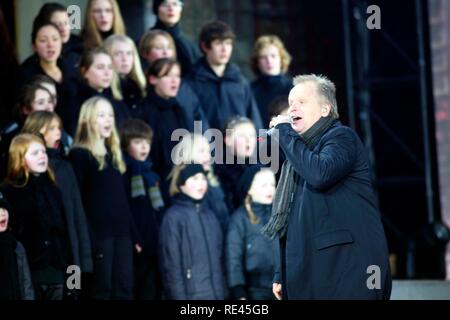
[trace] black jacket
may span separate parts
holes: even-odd
[[[238,115],[247,117],[253,120],[257,129],[262,128],[262,123],[260,115],[249,84],[235,64],[229,63],[226,68],[223,77],[218,77],[208,64],[205,58],[201,58],[194,66],[192,72],[186,78],[186,80],[198,96],[204,112],[211,128],[215,128],[220,130],[224,129],[226,123],[230,118]]]
[[[186,196],[174,200],[174,204],[167,210],[164,216],[160,232],[161,268],[164,290],[168,299],[183,300],[220,300],[225,298],[225,285],[222,255],[222,235],[220,225],[213,213],[200,204],[187,200]]]
[[[136,118],[140,118],[140,105],[144,97],[143,98],[142,92],[138,85],[131,79],[127,77],[120,77],[120,84],[123,98],[123,102],[128,108],[131,117]]]
[[[130,114],[128,108],[124,102],[119,100],[116,100],[113,96],[111,89],[109,88],[99,92],[87,85],[85,81],[78,79],[76,83],[77,83],[76,96],[71,103],[70,110],[66,119],[64,119],[64,125],[66,129],[70,135],[74,136],[77,128],[79,114],[82,106],[85,101],[95,96],[100,96],[105,98],[112,104],[114,112],[115,120],[116,127],[119,128],[122,123],[129,118],[130,118]]]
[[[198,46],[191,41],[182,34],[181,29],[179,23],[171,27],[165,26],[161,21],[157,20],[156,25],[151,29],[160,29],[165,31],[169,33],[173,37],[175,44],[177,52],[177,59],[180,63],[182,68],[182,74],[185,75],[192,71],[192,67],[201,56]]]
[[[228,285],[231,289],[242,285],[245,290],[243,293],[246,298],[255,299],[260,291],[265,291],[267,296],[272,297],[272,284],[273,276],[275,271],[276,261],[279,257],[278,239],[271,240],[261,233],[261,229],[268,221],[270,217],[272,206],[253,203],[252,209],[259,221],[257,224],[252,224],[248,215],[246,208],[242,206],[231,216],[226,244],[226,260]],[[235,294],[234,298],[238,299],[242,297]]]
[[[221,226],[223,234],[225,235],[228,228],[229,221],[230,217],[230,213],[229,209],[227,205],[225,192],[223,190],[220,184],[216,186],[212,186],[211,183],[208,183],[208,190],[205,196],[204,204],[210,211],[214,212]]]
[[[227,159],[226,156],[223,164],[216,164],[215,168],[215,172],[219,179],[224,192],[227,205],[229,209],[229,212],[233,212],[239,208],[243,203],[243,198],[236,186],[245,170],[253,164],[249,164],[249,159],[245,159],[245,163],[238,163],[238,160],[235,156],[233,159],[233,163],[228,164],[224,162]]]
[[[271,102],[276,98],[280,96],[288,95],[293,86],[292,82],[292,78],[282,74],[277,76],[260,75],[256,80],[251,83],[251,88],[259,109],[262,119],[264,127],[268,127],[270,121],[269,117],[268,108]]]
[[[145,172],[141,172],[141,174],[151,175],[154,180],[154,184],[150,185],[146,179],[141,175],[144,189],[141,194],[134,194],[132,191],[133,186],[136,187],[136,178],[132,168],[133,164],[131,164],[137,160],[130,160],[125,157],[127,160],[127,171],[124,175],[124,182],[126,195],[128,199],[133,220],[137,230],[137,239],[139,244],[142,248],[142,252],[140,252],[139,256],[144,257],[156,257],[158,252],[158,242],[160,226],[162,219],[164,208],[154,208],[149,193],[151,192],[151,188],[159,188],[160,181],[158,175],[151,170],[151,165],[149,162]]]
[[[0,232],[0,283],[2,284],[0,287],[0,301],[5,300],[34,300],[34,291],[25,251],[21,243],[17,241],[10,231]]]
[[[23,187],[18,187],[8,184],[3,184],[3,192],[9,202],[11,207],[10,218],[10,225],[15,236],[25,247],[29,263],[30,269],[33,272],[41,271],[50,267],[64,274],[68,265],[73,264],[65,212],[60,191],[58,187],[51,182],[46,173],[36,176],[30,175],[28,183]]]
[[[275,127],[279,130],[279,143],[296,174],[296,187],[294,202],[289,216],[287,234],[280,243],[282,260],[274,278],[275,282],[282,283],[288,299],[378,299],[389,298],[391,286],[387,244],[371,181],[371,170],[364,146],[355,132],[351,129],[337,122],[321,136],[316,144],[309,149],[289,124],[280,124]],[[370,275],[367,270],[374,265],[380,268],[379,278],[382,289],[368,289],[367,282]]]
[[[93,251],[96,251],[96,240],[119,236],[133,236],[131,214],[123,182],[123,178],[121,174],[112,164],[112,159],[109,153],[106,157],[106,167],[100,171],[97,161],[89,150],[82,148],[73,148],[68,155],[71,162],[76,176],[88,222]]]
[[[53,81],[56,87],[58,99],[57,105],[55,111],[64,121],[70,111],[72,100],[76,95],[76,83],[78,76],[77,66],[74,67],[75,59],[68,59],[61,57],[58,60],[57,64],[61,71],[63,76],[62,82],[60,83]],[[29,57],[21,64],[19,72],[19,79],[18,84],[20,88],[31,81],[35,75],[47,75],[40,65],[39,57],[35,53]]]
[[[181,135],[190,132],[194,132],[194,120],[202,121],[203,130],[208,128],[204,123],[201,111],[194,94],[192,97],[187,94],[190,90],[187,86],[183,91],[183,99],[177,98],[165,99],[158,96],[154,91],[153,87],[149,87],[148,92],[143,104],[143,120],[152,127],[154,134],[150,156],[154,166],[154,171],[161,177],[162,185],[162,189],[165,199],[168,204],[168,183],[166,179],[173,165],[171,154],[173,148],[178,142],[171,139],[173,131],[177,129],[184,129],[184,133],[180,131]],[[181,137],[177,135],[178,140]]]
[[[80,266],[82,272],[93,272],[93,267],[92,254],[89,235],[89,231],[80,193],[78,186],[76,177],[71,164],[63,158],[58,150],[50,149],[46,149],[49,156],[49,163],[54,172],[57,184],[61,191],[66,217],[70,241],[72,249],[74,264]]]

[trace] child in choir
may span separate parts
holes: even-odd
[[[268,221],[271,215],[272,205],[275,193],[275,174],[269,169],[256,165],[246,169],[241,177],[237,188],[244,199],[244,204],[234,212],[231,218],[226,243],[226,258],[228,286],[234,299],[263,300],[273,300],[272,281],[279,253],[277,240],[270,240],[261,233],[261,229]]]
[[[133,40],[126,36],[122,35],[111,35],[104,41],[104,46],[112,58],[113,64],[118,77],[113,77],[112,87],[121,94],[123,100],[128,107],[130,112],[133,117],[138,118],[141,116],[140,111],[141,110],[140,105],[143,99],[146,95],[147,80],[142,69],[141,64],[137,50]]]
[[[238,116],[231,119],[227,122],[224,134],[224,142],[225,150],[221,165],[219,162],[216,166],[216,172],[220,180],[226,194],[227,202],[230,212],[234,212],[242,203],[241,198],[236,188],[239,179],[246,168],[256,163],[255,154],[257,144],[256,129],[253,123],[249,118]]]
[[[168,32],[157,29],[147,31],[141,38],[139,45],[139,50],[141,58],[142,58],[147,66],[149,66],[155,61],[161,58],[170,58],[177,59],[177,54],[174,40]]]
[[[48,159],[45,144],[40,137],[30,134],[20,134],[13,139],[10,147],[7,176],[1,190],[11,205],[11,213],[10,217],[11,227],[15,236],[24,246],[27,254],[37,300],[60,300],[64,297],[67,267],[73,263],[65,211],[60,190],[56,185],[53,172],[48,166]]]
[[[161,268],[165,298],[175,300],[224,300],[226,290],[222,256],[223,238],[219,222],[214,214],[205,207],[203,200],[207,190],[207,181],[206,174],[201,164],[176,165],[171,173],[171,182],[170,193],[175,198],[173,205],[165,212],[160,233]]]
[[[135,291],[135,298],[139,300],[154,300],[160,298],[160,279],[158,267],[158,240],[159,230],[163,212],[165,208],[159,186],[161,181],[158,176],[152,169],[152,163],[149,157],[151,150],[151,144],[153,137],[153,130],[143,121],[136,119],[129,119],[122,126],[120,130],[120,136],[121,144],[127,169],[125,176],[125,188],[126,194],[129,200],[131,212],[137,227],[139,242],[143,251],[134,255]]]
[[[57,89],[58,96],[59,110],[62,112],[73,97],[76,86],[75,83],[78,75],[75,68],[70,62],[65,59],[61,58],[62,44],[61,34],[57,26],[51,22],[44,19],[38,16],[33,23],[33,28],[31,38],[32,42],[32,46],[34,53],[23,62],[20,67],[18,86],[19,90],[30,82],[37,75],[47,75],[53,82]]]
[[[109,36],[113,34],[118,35],[126,35],[126,31],[120,8],[116,0],[88,0],[85,13],[84,26],[81,35],[85,49],[91,49],[102,45],[104,40]]]
[[[55,101],[50,91],[38,81],[33,81],[22,88],[19,95],[18,102],[13,111],[14,121],[10,123],[0,131],[0,180],[3,180],[6,174],[8,159],[8,151],[12,140],[21,130],[27,116],[32,112],[41,110],[54,111],[55,107]]]
[[[221,225],[224,235],[226,232],[230,215],[226,202],[225,194],[221,186],[218,178],[214,173],[213,163],[212,162],[210,146],[207,138],[199,134],[190,133],[183,136],[178,144],[174,148],[172,152],[172,157],[175,164],[183,164],[197,163],[202,165],[207,177],[208,189],[204,200],[205,204],[211,211],[215,213]]]
[[[288,95],[293,86],[292,78],[286,74],[292,59],[280,38],[274,35],[263,35],[258,38],[255,43],[251,59],[251,66],[253,71],[257,77],[251,84],[252,91],[257,103],[263,121],[263,125],[267,128],[271,119],[268,108],[272,101],[276,98],[283,95]]]
[[[155,170],[163,180],[162,189],[165,200],[168,200],[168,190],[167,177],[173,165],[171,154],[172,149],[176,143],[171,137],[173,132],[178,129],[184,129],[185,131],[194,132],[194,121],[202,121],[202,130],[206,130],[208,127],[197,100],[195,96],[186,97],[182,100],[177,98],[181,83],[181,69],[179,63],[173,59],[163,58],[154,62],[147,71],[148,80],[150,85],[143,106],[145,114],[143,120],[153,128],[155,136],[152,145],[152,160],[155,166]]]
[[[49,159],[49,165],[55,174],[56,182],[61,191],[68,227],[70,243],[71,243],[74,264],[78,265],[83,273],[92,273],[93,269],[92,255],[88,227],[80,193],[74,171],[70,162],[66,160],[64,151],[61,143],[62,133],[62,124],[61,120],[57,114],[49,111],[36,111],[28,116],[22,129],[22,133],[28,133],[42,136],[46,146]]]
[[[41,8],[38,14],[38,17],[45,21],[51,22],[57,26],[60,32],[63,46],[62,47],[61,58],[68,62],[76,74],[76,70],[80,56],[83,50],[83,44],[81,38],[77,35],[71,33],[71,23],[67,8],[59,3],[52,2],[50,3],[45,3]]]
[[[152,30],[163,30],[169,33],[173,37],[178,53],[178,60],[181,66],[183,75],[188,74],[191,70],[193,65],[201,56],[200,51],[194,42],[193,42],[184,35],[181,29],[180,22],[183,9],[183,1],[179,0],[153,0],[153,12],[157,18],[157,21]]]
[[[119,137],[116,130],[114,111],[110,102],[104,98],[96,96],[88,100],[82,105],[74,145],[69,154],[78,182],[91,235],[91,242],[94,258],[94,274],[93,295],[94,299],[131,299],[133,295],[133,249],[140,251],[139,245],[132,239],[133,233],[133,222],[123,181],[123,174],[126,168],[120,147]]]
[[[124,121],[130,117],[129,111],[118,88],[111,86],[113,81],[117,76],[114,70],[112,59],[108,52],[103,47],[98,47],[85,51],[81,57],[80,64],[80,69],[81,79],[77,84],[77,95],[70,108],[70,118],[64,121],[65,126],[70,134],[74,136],[76,128],[81,106],[85,101],[94,96],[100,96],[105,98],[113,105],[115,116],[115,121],[118,127]]]

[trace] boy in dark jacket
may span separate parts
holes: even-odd
[[[209,210],[201,203],[207,191],[207,182],[204,170],[201,164],[176,165],[171,174],[172,179],[170,189],[171,195],[175,197],[173,204],[167,211],[163,219],[160,235],[161,267],[165,295],[167,299],[184,300],[221,300],[225,298],[225,283],[223,265],[222,242],[222,234],[221,227],[214,213]]]
[[[237,66],[229,62],[231,57],[235,35],[229,26],[223,22],[216,21],[207,24],[202,28],[200,36],[200,46],[204,56],[193,67],[193,71],[186,79],[198,96],[209,123],[210,127],[222,130],[226,122],[231,118],[238,115],[245,116],[251,119],[255,124],[257,129],[262,128],[262,124],[260,114],[248,83]]]
[[[138,236],[142,251],[135,254],[134,260],[135,280],[135,298],[142,300],[154,300],[159,298],[159,293],[160,281],[158,273],[158,259],[157,255],[159,226],[164,208],[164,204],[159,187],[160,180],[157,174],[151,170],[152,164],[149,158],[151,144],[153,137],[153,132],[152,128],[142,121],[137,119],[129,119],[123,125],[120,130],[121,138],[121,146],[124,152],[124,156],[127,167],[125,177],[125,188],[129,200],[131,212],[135,222],[137,229]]]
[[[8,230],[9,212],[9,206],[3,194],[0,191],[0,284],[0,300],[34,300],[34,291],[25,250],[21,243],[17,241],[10,231]]]

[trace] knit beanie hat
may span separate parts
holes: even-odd
[[[200,164],[189,164],[184,168],[183,168],[179,175],[177,183],[178,188],[179,187],[185,184],[186,180],[195,175],[198,173],[202,173],[206,175],[206,173],[203,168],[204,167]]]
[[[259,164],[255,164],[246,168],[238,182],[237,189],[241,198],[244,199],[247,195],[251,187],[253,180],[255,176],[263,167],[263,166]]]

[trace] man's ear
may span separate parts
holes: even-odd
[[[328,104],[323,106],[322,105],[321,111],[321,115],[324,116],[328,116],[330,114],[331,110],[331,106]]]

